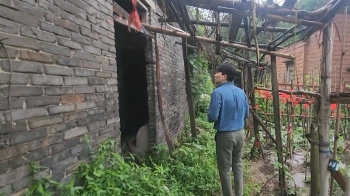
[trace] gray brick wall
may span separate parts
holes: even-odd
[[[158,34],[157,38],[160,54],[161,77],[161,81],[163,100],[163,105],[166,122],[168,125],[170,133],[172,138],[175,139],[184,127],[184,120],[187,113],[188,115],[188,109],[185,86],[185,75],[182,48],[180,45],[176,45],[175,42],[182,42],[181,38],[180,38]],[[164,132],[157,103],[157,90],[155,80],[156,68],[154,64],[149,64],[147,67],[147,71],[149,86],[149,103],[150,121],[149,123],[150,135],[149,139],[151,143],[157,144],[165,142]],[[162,16],[161,9],[157,6],[157,12],[151,12],[149,17],[152,25],[161,25],[158,21],[159,16]],[[152,40],[152,44],[148,46],[149,48],[147,56],[155,61],[154,40]]]
[[[34,161],[48,168],[44,174],[53,176],[54,180],[66,182],[70,179],[73,171],[83,162],[87,161],[88,157],[87,149],[83,138],[86,133],[92,139],[94,147],[109,137],[119,138],[118,94],[117,90],[116,69],[112,0],[0,0],[0,36],[8,51],[11,61],[9,61],[4,51],[0,51],[0,195],[14,193],[21,195],[30,184],[32,180],[29,162]],[[9,95],[11,95],[11,111],[9,103]]]

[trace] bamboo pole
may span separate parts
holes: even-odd
[[[156,64],[156,73],[157,89],[158,107],[160,113],[162,125],[163,125],[164,133],[165,138],[170,152],[172,155],[173,151],[174,153],[175,147],[172,140],[169,135],[169,129],[167,124],[165,121],[165,117],[163,107],[161,88],[161,80],[160,71],[159,54],[159,50],[157,40],[157,36],[156,33],[154,37],[155,45]]]
[[[311,147],[310,152],[311,153],[310,160],[310,165],[312,165],[312,167],[310,167],[311,175],[311,184],[310,191],[311,191],[310,195],[313,196],[319,196],[320,194],[320,180],[321,182],[320,176],[319,169],[320,171],[319,152],[319,147],[316,143],[311,143]],[[315,141],[319,141],[319,136],[317,128],[317,125],[313,122],[311,123],[310,132],[310,138]],[[318,99],[315,99],[314,110],[314,117],[318,113],[319,107],[320,104]]]
[[[339,79],[337,89],[338,87],[337,92],[339,92],[341,91],[342,79],[342,71],[344,62],[345,52],[345,44],[347,21],[347,7],[345,7],[344,12],[345,19],[344,22],[343,31],[342,46],[341,57],[340,68],[338,77]],[[339,134],[341,114],[341,104],[337,104],[337,115],[335,127],[334,138],[334,144],[333,149],[334,155],[333,153],[333,158],[336,159],[337,155],[337,146]],[[330,189],[330,196],[334,195],[333,194],[334,186],[334,178],[331,178]]]
[[[263,122],[258,116],[252,109],[251,107],[250,110],[250,111],[254,119],[256,119],[256,120],[260,125],[268,136],[273,142],[276,146],[277,145],[277,141],[276,140],[267,128],[266,125],[263,124]]]
[[[256,48],[254,47],[250,47],[250,48],[246,46],[238,44],[226,42],[227,41],[217,41],[217,40],[205,37],[198,36],[194,36],[196,40],[201,41],[208,43],[214,44],[218,44],[222,46],[235,48],[239,48],[244,50],[256,52]],[[189,38],[194,37],[190,35],[190,34],[167,29],[164,28],[143,23],[143,25],[147,30],[152,31],[156,33],[161,33],[167,35],[184,38]],[[262,53],[276,56],[289,59],[293,59],[296,58],[292,55],[284,53],[279,52],[267,51],[269,50],[260,49],[261,54]]]
[[[330,102],[327,100],[330,100],[331,88],[331,77],[330,77],[332,65],[333,43],[333,27],[330,23],[323,31],[322,61],[320,66],[321,70],[321,77],[320,93],[321,97],[320,99],[320,103],[317,114],[316,119],[315,119],[318,125],[319,139],[318,141],[326,143],[329,143],[330,123],[329,125],[330,115]],[[320,180],[321,178],[320,187],[320,196],[327,196],[329,189],[329,174],[328,170],[329,154],[325,152],[329,152],[329,146],[322,145],[318,148],[320,148],[319,160],[320,164]]]
[[[286,192],[285,179],[283,156],[282,142],[281,125],[280,111],[279,96],[277,73],[276,56],[272,55],[271,56],[271,78],[272,88],[274,112],[275,130],[276,139],[277,145],[277,151],[278,161],[280,165],[279,170],[279,180],[280,186],[281,196],[284,196]]]

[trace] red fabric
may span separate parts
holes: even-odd
[[[131,0],[132,6],[133,6],[133,10],[131,12],[129,16],[128,25],[128,29],[130,32],[130,27],[132,23],[136,28],[136,29],[140,31],[142,27],[141,21],[139,15],[137,11],[136,4],[137,6],[137,1],[135,0]]]

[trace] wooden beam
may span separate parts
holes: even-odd
[[[215,39],[207,38],[208,37],[195,36],[196,40],[208,43],[214,44],[218,44],[222,46],[235,48],[239,48],[244,50],[256,52],[255,46],[250,48],[246,46],[238,44],[226,42],[227,41],[216,41]],[[185,38],[189,38],[193,37],[190,34],[176,31],[163,28],[146,24],[142,24],[147,30],[172,36],[180,37]],[[280,57],[290,59],[296,58],[292,55],[284,53],[271,51],[260,49],[260,52],[266,54],[274,55]]]
[[[263,31],[274,32],[284,32],[288,30],[288,28],[278,27],[266,27],[266,28],[261,26],[257,26],[257,30]],[[209,21],[204,21],[190,20],[191,24],[194,24],[208,26],[216,27],[218,23]],[[158,22],[177,22],[176,20],[172,18],[168,18],[164,19],[159,17]],[[221,25],[221,27],[230,27],[230,24],[226,22],[222,22]],[[239,24],[239,28],[244,28],[244,23],[240,23],[242,24]]]
[[[277,147],[277,142],[275,138],[273,136],[268,130],[264,123],[263,122],[258,116],[252,109],[251,107],[250,110],[250,111],[253,117],[259,124],[265,132]]]
[[[275,15],[267,14],[265,17],[265,18],[276,21],[280,21],[289,23],[303,25],[312,27],[321,28],[325,26],[325,24],[319,22],[306,20],[294,18],[295,17],[288,17]]]

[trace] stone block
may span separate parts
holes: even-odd
[[[20,28],[20,34],[24,36],[30,37],[36,39],[46,42],[53,43],[55,43],[56,39],[56,36],[54,34],[48,33],[44,31],[39,30],[35,28],[27,27],[29,26],[22,25]]]
[[[72,4],[66,1],[57,0],[53,0],[54,5],[55,5],[63,10],[64,10],[70,13],[74,14],[78,14],[84,12],[84,11],[78,8]]]
[[[11,144],[18,144],[34,140],[40,138],[46,137],[47,135],[47,129],[45,128],[40,128],[38,129],[31,130],[29,131],[16,133],[11,135]]]
[[[94,62],[95,60],[96,62],[96,57],[90,54],[82,52],[77,51],[77,53],[76,51],[73,57],[80,59]]]
[[[107,79],[107,85],[117,85],[118,83],[117,79]]]
[[[106,95],[106,99],[109,99],[118,98],[118,93],[114,92],[110,93],[107,93]]]
[[[84,101],[84,95],[80,94],[76,94],[72,95],[65,95],[61,96],[61,100],[62,104],[66,104],[79,103]]]
[[[0,50],[0,58],[8,58],[13,59],[17,57],[18,51],[17,49],[8,47],[4,47],[6,48],[6,50]],[[7,53],[6,52],[7,49]]]
[[[56,63],[61,65],[73,67],[81,67],[81,63],[82,64],[80,59],[70,58],[69,57],[57,56]]]
[[[43,118],[36,119],[32,119],[28,121],[29,127],[32,128],[36,128],[45,126],[52,125],[60,123],[64,122],[63,121],[63,117],[59,115],[55,115],[57,116],[51,116]]]
[[[92,39],[90,37],[79,34],[81,33],[76,33],[72,32],[72,37],[70,38],[74,41],[85,44],[90,45],[92,43]]]
[[[17,25],[17,24],[6,20],[2,18],[0,20],[0,31],[13,34],[17,34],[18,33],[19,25]]]
[[[70,85],[68,86],[75,85],[73,86],[80,85],[87,85],[88,83],[87,78],[81,77],[74,77],[76,78],[68,77],[64,77],[65,86],[66,85]]]
[[[88,84],[91,85],[104,85],[105,83],[105,79],[99,78],[88,78]]]
[[[56,85],[60,85],[60,86],[64,84],[63,82],[63,78],[59,76],[43,76],[33,75],[32,78],[32,84],[37,85],[51,85],[55,86]]]
[[[15,121],[13,124],[12,122],[2,123],[0,125],[0,134],[9,134],[17,132],[26,131],[27,129],[27,122],[25,120],[21,120],[19,121]]]
[[[75,106],[73,105],[59,105],[57,106],[53,106],[48,108],[48,111],[50,115],[55,114],[66,113],[71,112],[75,110]]]
[[[13,170],[7,173],[3,174],[0,175],[0,187],[2,187],[8,184],[13,184],[11,183],[17,182],[24,178],[30,174],[31,170],[30,166],[26,166]]]
[[[89,101],[91,102],[85,102],[79,103],[76,105],[76,109],[78,110],[82,110],[96,107],[96,103],[93,101]]]
[[[44,94],[42,88],[38,87],[26,86],[11,86],[10,92],[12,97],[23,97],[36,96]],[[9,89],[10,88],[6,87],[2,89],[0,89],[0,91],[6,96],[10,95],[9,94]]]
[[[46,116],[47,114],[46,108],[29,108],[29,109],[22,110],[24,109],[16,110],[12,110],[12,112],[6,113],[6,120],[9,121],[14,121],[18,120],[27,119],[33,117],[39,117]]]
[[[79,8],[85,11],[90,15],[92,15],[96,13],[96,9],[93,7],[82,1],[70,0],[67,1],[70,2],[72,4],[73,4]]]
[[[80,33],[83,35],[90,37],[90,38],[98,40],[99,39],[99,35],[97,33],[93,32],[89,29],[81,27],[80,28]]]
[[[81,45],[77,42],[75,42],[71,40],[60,37],[59,39],[58,37],[58,45],[64,46],[70,48],[74,49],[81,50]]]
[[[77,86],[76,88],[75,86],[75,93],[81,94],[80,93],[84,94],[89,93],[94,93],[95,91],[95,87],[81,87]]]
[[[67,20],[59,19],[60,18],[55,18],[53,21],[55,25],[60,26],[71,31],[75,32],[79,32],[79,27],[75,24]]]
[[[84,45],[83,48],[84,52],[98,55],[101,55],[101,49],[90,45]]]
[[[43,68],[43,64],[34,62],[26,61],[20,61],[22,62],[16,61],[11,61],[12,67],[12,72],[32,73],[44,73]],[[11,71],[10,61],[8,60],[1,60],[0,63],[1,66],[4,71],[9,72]]]
[[[70,35],[70,31],[59,26],[52,25],[46,22],[42,22],[44,21],[40,22],[39,27],[40,25],[41,30],[46,31],[52,33],[56,35],[61,35],[59,36],[68,37],[69,39]]]
[[[106,78],[110,78],[111,77],[111,73],[110,72],[96,71],[96,77]]]
[[[87,112],[83,111],[84,112],[77,112],[65,114],[63,114],[64,121],[71,121],[87,117]]]
[[[51,75],[57,75],[66,76],[70,76],[74,75],[74,72],[72,68],[65,68],[56,66],[46,65],[45,64],[44,69],[46,74]]]
[[[60,102],[60,97],[54,96],[41,96],[37,97],[31,97],[27,98],[26,104],[28,108],[35,107],[43,106],[54,105],[58,105]]]
[[[64,140],[66,140],[79,136],[86,134],[88,131],[86,127],[79,127],[72,129],[65,132],[64,135]]]
[[[65,120],[63,121],[67,123],[62,123],[52,126],[48,128],[48,132],[50,132],[50,134],[55,134],[67,131],[68,130],[72,129],[76,127],[76,125],[75,121],[72,121],[68,122]],[[69,114],[63,114],[64,117]]]
[[[74,75],[76,76],[91,77],[95,76],[95,71],[87,69],[74,69]]]
[[[48,137],[42,138],[28,142],[27,145],[28,150],[29,152],[49,146],[53,144],[59,143],[63,141],[63,135],[61,134],[55,134],[57,135],[52,135]]]
[[[30,15],[26,13],[7,8],[8,7],[0,7],[0,17],[3,18],[18,22],[32,27],[37,27],[38,25],[38,18]]]
[[[73,89],[70,87],[45,87],[45,94],[48,95],[58,95],[73,94]]]
[[[43,53],[36,52],[24,50],[20,50],[20,59],[31,61],[33,61],[45,63],[54,63],[55,61],[55,57],[51,55]]]
[[[58,46],[56,45],[43,43],[42,48],[41,46],[41,50],[43,50],[45,52],[58,55],[66,56],[70,56],[72,51],[69,48],[65,47]]]
[[[68,140],[61,143],[56,144],[51,147],[52,149],[52,153],[55,154],[62,151],[66,150],[75,146],[79,144],[79,138],[73,138],[75,139]]]
[[[83,61],[83,67],[86,68],[95,69],[100,70],[101,68],[101,64],[99,63],[97,63],[89,61]]]

